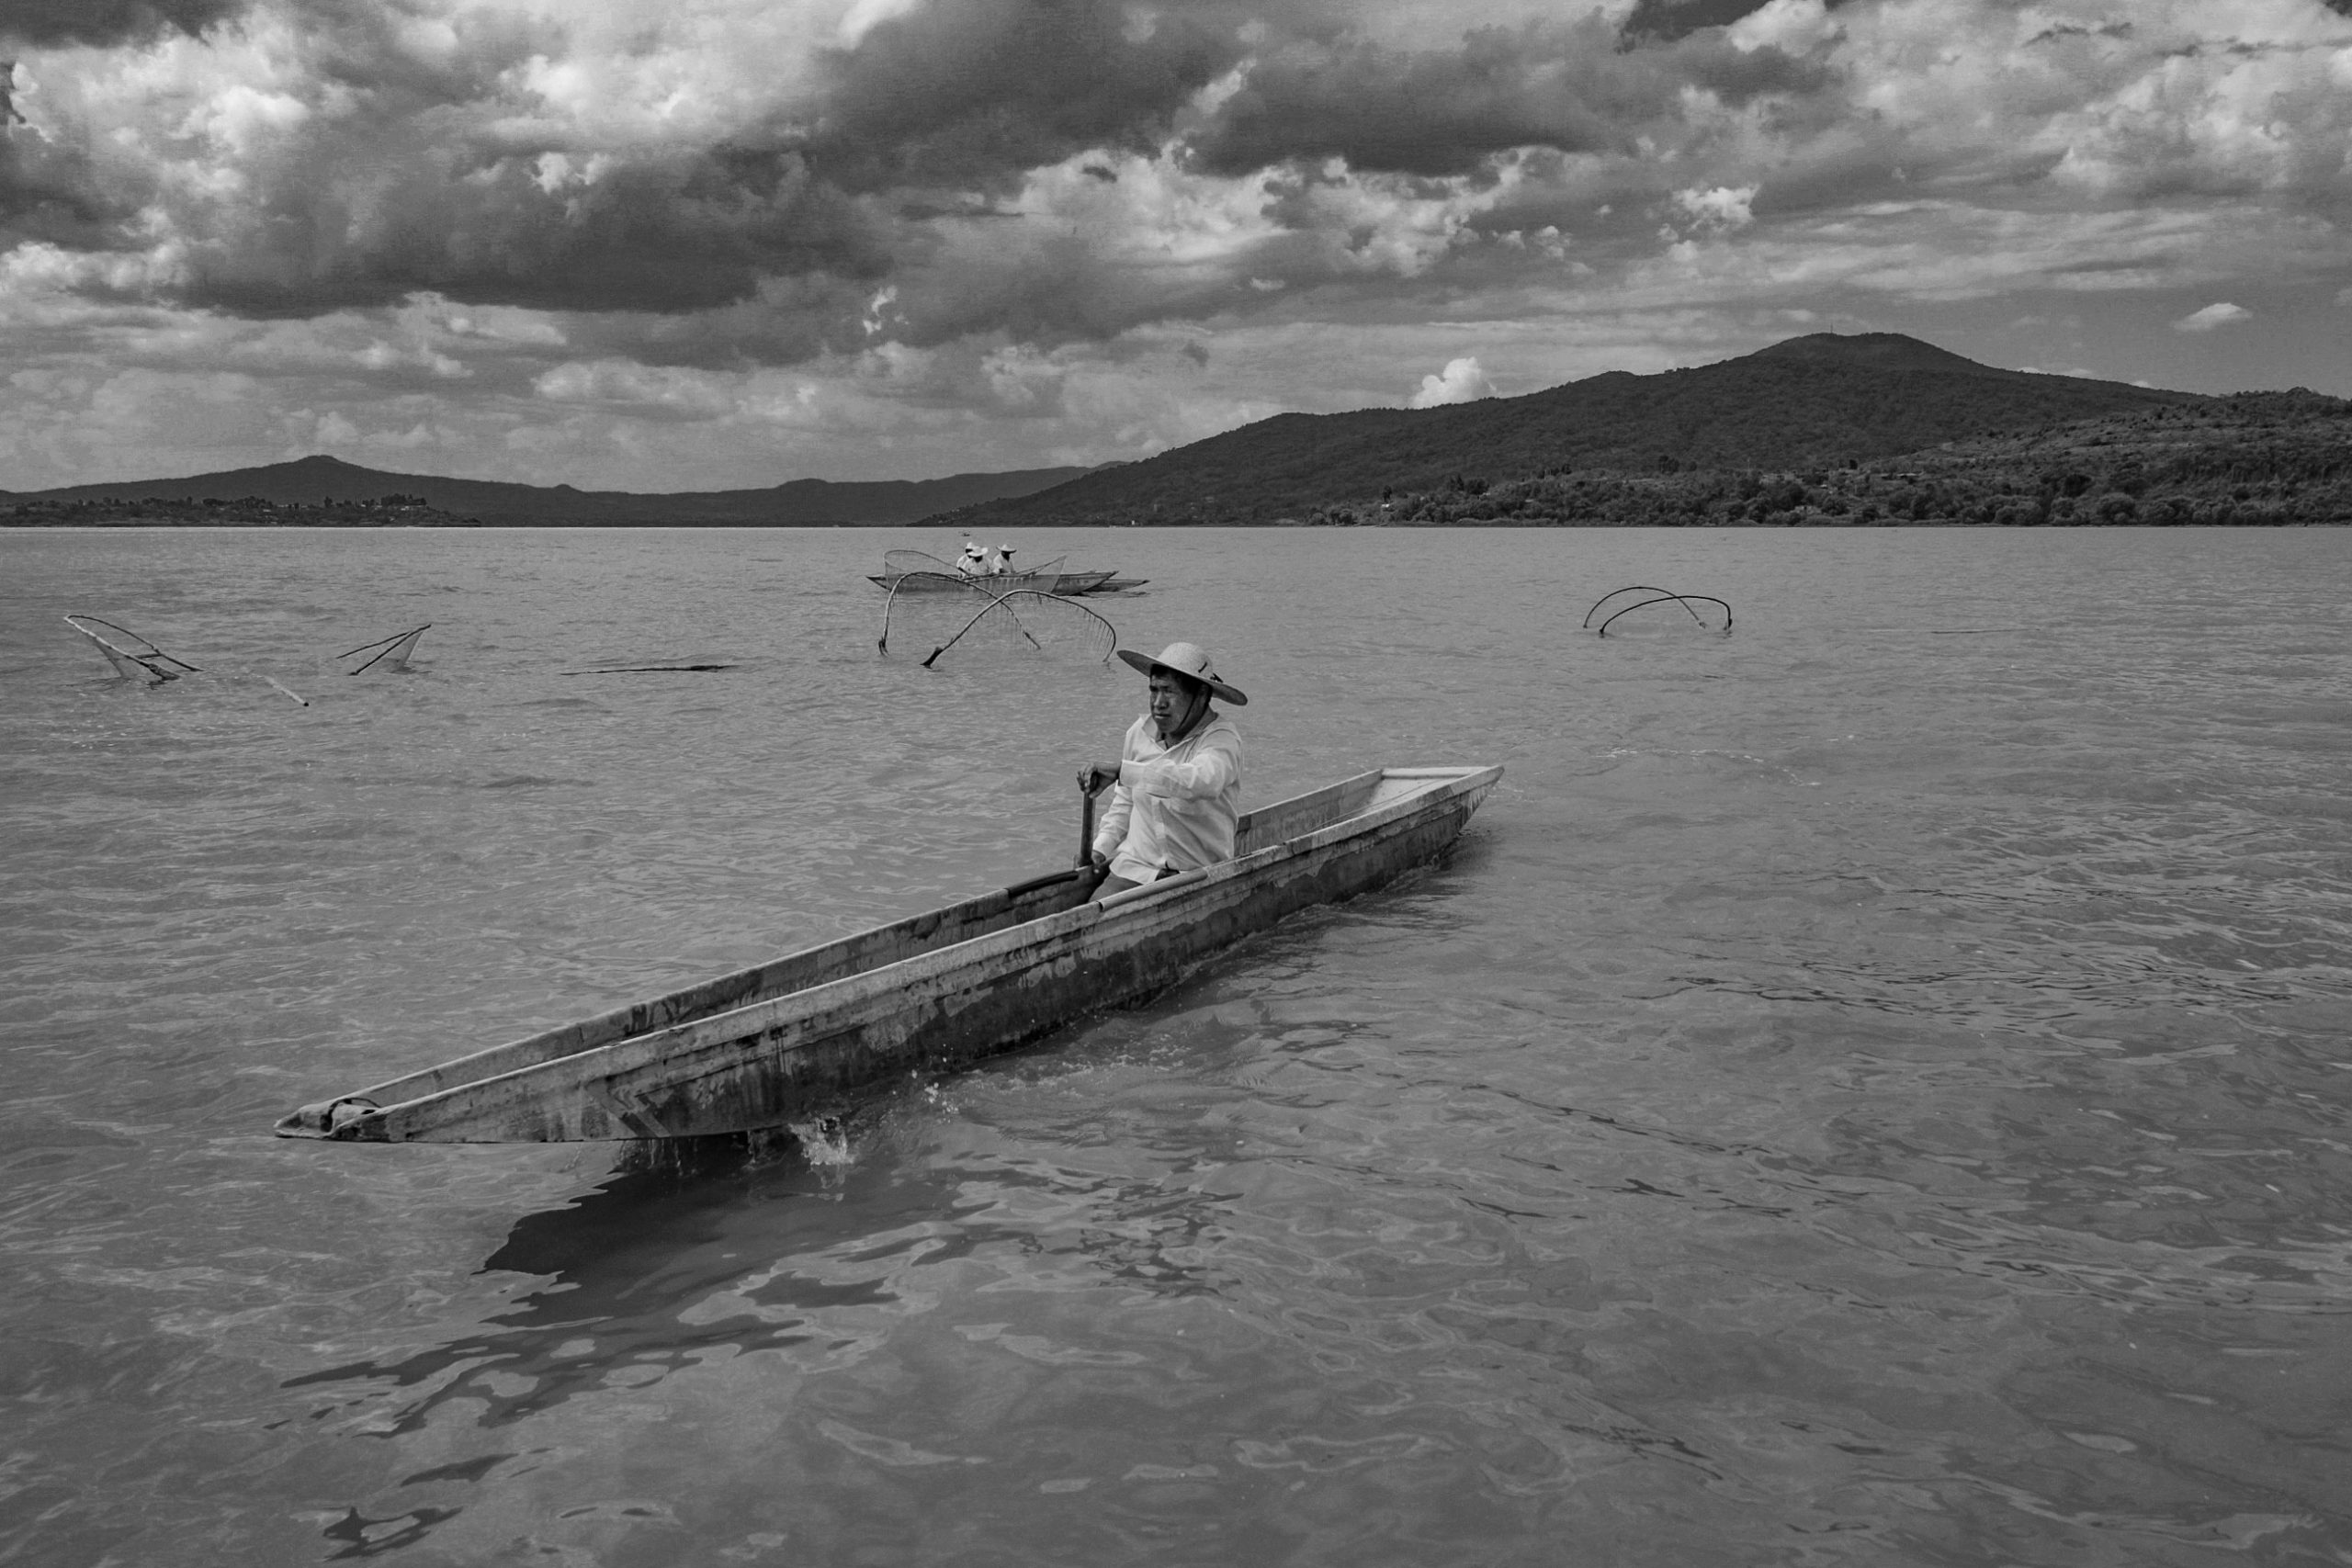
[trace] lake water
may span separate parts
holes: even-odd
[[[877,656],[880,551],[957,545],[934,530],[0,534],[0,1561],[43,1564],[564,1564],[2105,1565],[2352,1562],[2352,529],[2290,531],[1069,531],[1015,542],[1151,581],[1100,605],[1129,647],[1197,638],[1247,693],[1248,803],[1379,765],[1499,761],[1509,772],[1447,861],[1388,890],[1283,923],[1154,1000],[867,1109],[841,1145],[689,1177],[620,1172],[611,1146],[344,1146],[271,1138],[295,1105],[1066,863],[1077,839],[1076,764],[1111,752],[1142,691],[1125,667],[1003,653]],[[205,671],[159,689],[119,681],[61,615],[119,620]],[[1587,606],[1631,583],[1729,601],[1728,637],[1665,605],[1584,631]],[[411,671],[346,676],[336,652],[430,621]],[[687,661],[726,671],[582,675],[587,667]]]

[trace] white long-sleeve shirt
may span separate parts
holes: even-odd
[[[1139,716],[1125,734],[1119,780],[1097,828],[1093,849],[1110,858],[1110,874],[1146,884],[1157,878],[1164,868],[1182,872],[1232,858],[1238,826],[1242,747],[1238,731],[1225,715],[1212,708],[1203,722],[1171,748],[1160,743],[1149,714]]]

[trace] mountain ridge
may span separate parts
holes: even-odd
[[[2202,395],[1986,366],[1900,333],[1811,333],[1714,365],[1642,375],[1615,370],[1528,394],[1424,410],[1373,409],[1331,414],[1285,413],[1115,468],[1099,469],[1031,496],[980,503],[931,521],[980,528],[1026,524],[1270,522],[1300,521],[1317,510],[1465,482],[1496,483],[1573,470],[1783,469],[1893,457],[2005,429],[2044,426],[2133,410],[2200,403]]]
[[[835,481],[802,479],[763,489],[641,493],[401,473],[361,467],[323,453],[285,462],[178,478],[100,482],[28,492],[0,491],[0,505],[50,511],[80,503],[258,500],[277,506],[367,506],[402,497],[434,512],[494,525],[868,525],[912,523],[937,512],[1032,493],[1088,472],[1076,467],[965,474],[927,480]]]
[[[2224,398],[1984,365],[1902,333],[1805,333],[1724,362],[1643,376],[1617,369],[1521,396],[1423,410],[1375,408],[1332,414],[1283,413],[1146,459],[1100,466],[853,483],[802,479],[762,490],[637,494],[381,472],[326,456],[187,478],[91,484],[0,497],[0,525],[140,522],[298,525],[935,525],[976,530],[1035,525],[1444,522],[1646,523],[1899,517],[1914,520],[2063,519],[2086,485],[2102,521],[2158,510],[2166,517],[2335,520],[2352,507],[2328,448],[2352,405],[2299,390]],[[1867,469],[1914,467],[1937,453],[1937,485],[1888,491]],[[2117,440],[2147,446],[2148,461],[2119,468]],[[2112,419],[2157,419],[2158,425],[2091,428]],[[1792,489],[1772,476],[1809,475]],[[2007,457],[1982,445],[2008,439]]]

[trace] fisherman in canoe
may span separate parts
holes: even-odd
[[[976,542],[967,540],[962,553],[954,564],[956,571],[959,577],[969,578],[986,575],[988,569],[986,551]]]
[[[1089,863],[1105,874],[1095,897],[1232,858],[1235,850],[1241,769],[1241,737],[1230,719],[1212,705],[1212,698],[1244,706],[1248,697],[1218,678],[1205,651],[1194,644],[1178,641],[1155,659],[1122,649],[1117,657],[1148,677],[1149,705],[1125,733],[1121,762],[1090,765],[1080,772],[1080,785],[1091,794],[1112,785],[1112,795],[1092,842]]]

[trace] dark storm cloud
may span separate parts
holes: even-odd
[[[1673,41],[1704,28],[1728,26],[1763,9],[1770,0],[1639,0],[1622,26],[1627,38]],[[1825,10],[1836,11],[1852,0],[1825,0]],[[2329,0],[2333,3],[2352,4],[2352,0]]]
[[[665,314],[629,310],[571,316],[566,322],[564,357],[623,358],[650,366],[716,370],[800,363],[856,345],[855,323],[874,292],[871,286],[813,275],[763,279],[752,297],[706,310]]]
[[[1640,135],[1675,118],[1681,90],[1696,85],[1736,104],[1764,93],[1809,91],[1825,84],[1824,71],[1772,48],[1741,51],[1715,37],[1650,48],[1622,49],[1616,30],[1596,17],[1561,27],[1478,30],[1455,51],[1405,53],[1358,39],[1295,45],[1273,51],[1251,69],[1246,84],[1191,141],[1201,167],[1233,175],[1287,162],[1340,157],[1353,169],[1434,176],[1473,174],[1498,152],[1528,145],[1575,152],[1628,152]]]
[[[569,310],[695,311],[751,299],[768,275],[825,272],[846,276],[881,276],[888,263],[867,220],[841,194],[814,185],[793,154],[725,147],[675,161],[650,161],[611,170],[591,183],[543,188],[531,161],[509,156],[456,177],[426,160],[390,185],[364,188],[361,202],[341,186],[301,185],[243,231],[193,251],[185,302],[251,315],[303,315],[332,308],[379,304],[424,290],[466,302]]]
[[[100,46],[140,41],[174,31],[194,36],[214,24],[246,10],[251,0],[0,0],[0,42],[36,47],[73,45]]]
[[[97,188],[78,159],[59,156],[40,141],[0,124],[0,252],[20,240],[35,238],[79,248],[112,249],[119,222],[129,212]]]
[[[1149,149],[1197,88],[1238,58],[1240,44],[1193,11],[1137,29],[1123,7],[1098,0],[960,0],[933,4],[868,28],[855,48],[820,51],[817,92],[718,145],[582,148],[514,86],[538,64],[572,58],[555,23],[478,13],[463,17],[464,47],[430,62],[401,44],[394,11],[345,0],[304,0],[299,10],[306,64],[344,103],[238,164],[249,198],[233,207],[181,200],[173,207],[185,260],[169,291],[178,302],[250,316],[288,316],[392,301],[423,289],[464,301],[580,310],[695,311],[755,298],[763,279],[817,275],[865,282],[891,270],[893,246],[917,245],[922,192],[945,196],[938,210],[967,215],[1034,167],[1090,149]],[[65,129],[42,136],[22,128],[0,148],[0,218],[17,238],[49,239],[82,249],[140,251],[153,243],[132,220],[155,209],[155,173],[118,156],[98,175]],[[228,0],[175,5],[83,17],[84,34],[198,24],[227,14]],[[44,36],[57,36],[69,14],[62,4],[41,19]],[[901,198],[897,218],[865,198],[884,191]]]
[[[1622,26],[1628,38],[1648,38],[1671,41],[1705,28],[1730,25],[1764,7],[1770,0],[1639,0]]]
[[[566,55],[563,35],[544,18],[467,15],[458,46],[432,56],[401,46],[398,13],[343,0],[305,0],[301,61],[341,103],[238,155],[235,171],[247,197],[232,204],[176,197],[153,166],[117,155],[99,171],[74,126],[0,130],[0,238],[49,240],[79,250],[138,252],[154,243],[141,218],[161,204],[172,212],[180,261],[162,291],[176,303],[251,317],[300,317],[340,308],[382,305],[424,290],[464,302],[572,310],[697,311],[753,298],[767,276],[821,272],[861,280],[888,270],[877,224],[838,190],[811,178],[804,158],[773,135],[700,147],[662,145],[596,154],[571,148],[565,129],[512,91],[515,73]]]
[[[12,63],[0,60],[0,251],[23,239],[47,240],[78,247],[110,248],[116,225],[131,215],[137,206],[121,193],[106,191],[78,148],[51,142],[33,130],[14,106]]]
[[[1415,52],[1329,28],[1308,37],[1207,1],[1150,17],[1109,0],[934,0],[870,27],[849,47],[819,51],[802,92],[708,144],[615,141],[518,84],[577,58],[559,17],[458,12],[458,45],[423,52],[402,40],[398,10],[356,0],[299,0],[299,56],[323,109],[214,145],[154,136],[155,159],[87,157],[105,127],[0,128],[0,238],[46,239],[82,251],[153,249],[156,212],[169,215],[175,270],[147,285],[177,303],[252,317],[294,317],[435,293],[461,303],[675,316],[768,308],[779,279],[818,280],[823,324],[748,336],[739,353],[758,360],[862,342],[858,312],[841,304],[888,279],[905,284],[894,335],[911,343],[1001,329],[1041,339],[1112,334],[1137,321],[1249,303],[1250,277],[1227,269],[1123,273],[1081,236],[1000,246],[1017,266],[944,247],[941,232],[989,209],[1036,170],[1088,152],[1090,183],[1111,189],[1120,154],[1152,156],[1171,146],[1193,171],[1229,175],[1283,170],[1272,218],[1298,231],[1267,244],[1268,276],[1310,279],[1332,265],[1310,186],[1333,155],[1362,174],[1487,181],[1497,154],[1518,147],[1614,153],[1687,141],[1677,118],[1688,87],[1736,103],[1819,86],[1821,68],[1770,47],[1743,51],[1705,28],[1669,42],[1628,40],[1602,20],[1470,32],[1453,46]],[[231,14],[231,0],[101,0],[92,8],[0,0],[48,28],[192,30]],[[232,158],[236,199],[209,196],[226,181],[175,177],[164,158]],[[700,333],[673,351],[703,362],[726,351]],[[1242,85],[1230,97],[1201,93],[1229,73]]]
[[[806,147],[813,167],[825,178],[854,191],[897,186],[990,187],[1035,167],[1094,148],[1149,152],[1193,94],[1241,58],[1243,47],[1231,30],[1197,13],[1163,13],[1148,35],[1134,36],[1123,7],[1091,0],[967,0],[933,5],[876,25],[853,48],[830,58],[832,82],[823,114]]]

